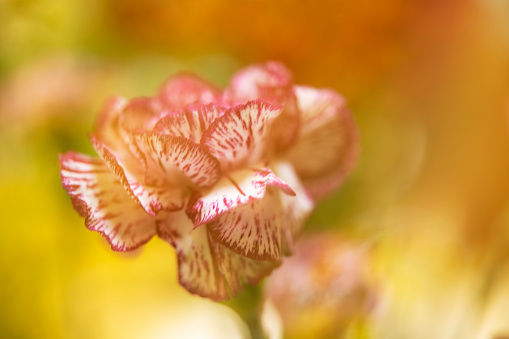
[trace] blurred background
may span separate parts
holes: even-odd
[[[362,284],[367,284],[371,301],[358,320],[342,321],[343,327],[326,335],[333,337],[367,338],[509,338],[509,0],[322,0],[245,0],[145,1],[129,0],[0,0],[0,310],[0,337],[5,338],[249,338],[247,324],[227,306],[188,295],[177,283],[175,254],[170,246],[156,238],[135,253],[114,253],[98,234],[87,231],[60,184],[57,153],[72,149],[94,155],[87,137],[102,102],[113,93],[130,97],[154,94],[165,78],[180,70],[194,71],[219,86],[225,86],[233,72],[250,63],[279,59],[293,71],[296,83],[336,89],[345,96],[361,131],[362,155],[356,170],[340,192],[320,203],[310,220],[303,238],[317,232],[331,232],[365,252],[367,272]],[[292,332],[292,323],[279,324],[288,337],[318,337],[320,319],[311,319]],[[338,301],[346,314],[355,302],[343,303]]]

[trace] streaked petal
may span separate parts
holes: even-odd
[[[293,86],[293,78],[291,72],[282,64],[278,62],[271,61],[261,64],[257,64],[244,68],[233,75],[230,86],[224,92],[225,101],[235,104],[244,103],[244,102],[261,98],[273,105],[282,105],[287,101],[287,97]]]
[[[298,86],[296,92],[299,106],[302,116],[302,121],[299,139],[285,156],[293,165],[303,181],[310,179],[314,180],[339,171],[341,177],[346,176],[350,171],[358,152],[358,138],[357,129],[352,117],[345,107],[344,99],[333,90],[320,90],[308,87]]]
[[[210,231],[211,238],[232,250],[234,252],[252,259],[268,261],[278,261],[281,255],[282,241],[282,234],[284,219],[283,209],[279,195],[277,190],[267,189],[263,198],[248,203],[227,211],[214,220],[207,224]]]
[[[162,213],[158,216],[157,227],[159,237],[170,243],[175,249],[178,261],[178,270],[179,282],[185,289],[194,294],[204,297],[208,297],[217,301],[223,300],[228,298],[228,293],[226,281],[219,273],[214,255],[211,249],[206,227],[199,228],[193,230],[193,224],[184,213]]]
[[[136,142],[145,157],[146,167],[146,180],[150,183],[154,183],[159,187],[161,180],[166,181],[178,186],[184,187],[194,185],[204,188],[209,187],[218,180],[220,173],[218,161],[212,156],[202,146],[182,137],[153,134],[142,134],[136,135]]]
[[[103,235],[111,245],[112,249],[118,251],[126,251],[134,249],[148,241],[156,232],[155,219],[144,211],[125,191],[117,178],[101,160],[73,152],[69,152],[59,156],[61,179],[64,187],[70,196],[74,206],[80,215],[85,218],[85,226],[91,230],[97,231]]]
[[[231,104],[240,104],[252,100],[260,99],[273,105],[279,105],[284,106],[283,111],[274,123],[274,128],[271,137],[273,141],[272,147],[277,151],[288,147],[294,140],[297,135],[299,124],[299,114],[295,96],[293,89],[293,77],[289,69],[279,62],[271,61],[261,64],[256,64],[245,68],[236,73],[233,77],[230,86],[224,91],[224,101]]]
[[[300,233],[307,219],[314,209],[315,204],[311,197],[307,193],[304,187],[291,164],[287,162],[278,162],[271,165],[275,173],[292,187],[296,194],[293,196],[285,194],[279,193],[284,213],[284,219],[283,230],[285,237],[284,249],[290,252],[293,252],[295,239]]]
[[[208,105],[192,105],[180,110],[177,113],[169,114],[159,120],[154,128],[154,132],[158,134],[162,134],[187,138],[196,143],[200,143],[201,138],[205,130],[211,125],[213,121],[224,113],[224,108],[221,107],[215,104],[210,104]]]
[[[266,168],[262,170],[238,170],[234,172],[229,176],[225,176],[218,181],[212,188],[202,194],[197,194],[192,198],[188,205],[187,212],[196,227],[213,220],[223,213],[236,207],[261,198],[265,195],[267,186],[274,186],[280,189],[287,194],[295,194],[292,189],[269,169]]]
[[[190,73],[181,73],[169,79],[162,87],[159,92],[159,99],[166,108],[170,110],[181,108],[188,105],[201,103],[202,104],[207,104],[217,101],[220,96],[220,91],[212,85],[200,78]]]
[[[216,119],[205,132],[201,140],[201,144],[214,156],[218,159],[223,170],[228,170],[239,167],[241,165],[248,166],[259,161],[266,151],[271,125],[273,120],[278,117],[281,111],[280,107],[270,105],[259,100],[255,100],[235,107],[226,111],[224,115]]]
[[[101,157],[109,168],[116,176],[123,186],[125,191],[136,201],[140,204],[147,213],[154,215],[161,210],[167,210],[171,211],[181,209],[184,205],[186,198],[187,192],[185,188],[162,181],[156,185],[145,182],[143,167],[138,165],[132,157],[126,157],[122,154],[117,153],[110,149],[100,141],[92,135],[89,136],[93,147]]]
[[[175,249],[177,255],[179,283],[189,292],[218,301],[236,296],[246,283],[255,284],[281,263],[279,262],[256,261],[237,254],[220,244],[213,241],[208,232],[207,226],[193,229],[193,225],[183,212],[163,212],[158,215],[157,228],[159,237],[170,243]]]
[[[282,263],[278,261],[270,261],[254,260],[244,256],[235,253],[228,248],[215,241],[211,240],[210,243],[213,249],[217,263],[218,269],[228,284],[230,296],[235,297],[243,288],[245,284],[255,285],[263,278],[268,275],[277,267]]]

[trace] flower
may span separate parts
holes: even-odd
[[[124,251],[135,249],[156,235],[170,243],[176,249],[180,282],[189,292],[217,300],[221,300],[237,294],[245,282],[254,284],[280,264],[282,257],[292,251],[293,241],[315,204],[316,199],[335,190],[350,170],[357,155],[357,134],[355,126],[342,97],[332,90],[320,90],[293,84],[291,73],[280,63],[270,62],[248,67],[234,75],[230,85],[222,91],[192,74],[180,74],[170,79],[155,97],[128,99],[114,97],[105,104],[90,139],[100,158],[70,152],[60,155],[61,179],[76,209],[89,229],[100,232],[110,243],[113,250]]]
[[[285,261],[284,265],[274,271],[268,280],[264,289],[265,301],[264,310],[262,316],[264,328],[268,331],[276,329],[290,338],[306,338],[315,337],[324,338],[341,337],[350,326],[356,322],[368,317],[376,305],[376,286],[369,273],[371,269],[369,248],[365,245],[361,245],[330,232],[310,235],[298,243],[293,256]]]

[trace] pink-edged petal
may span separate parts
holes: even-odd
[[[273,261],[277,261],[281,258],[282,244],[282,235],[285,217],[280,197],[278,191],[269,188],[262,199],[258,199],[230,210],[222,214],[217,218],[207,224],[210,231],[211,238],[225,246],[234,252],[241,255],[256,260]]]
[[[146,179],[150,182],[158,184],[162,180],[172,183],[177,186],[181,186],[185,187],[194,185],[203,188],[211,187],[218,179],[220,174],[219,163],[214,157],[210,155],[204,147],[189,140],[182,137],[178,137],[148,133],[136,135],[136,141],[141,151],[145,155],[146,167]]]
[[[233,77],[230,86],[224,91],[224,101],[231,104],[237,104],[244,103],[250,100],[260,99],[271,104],[284,106],[283,110],[279,117],[276,119],[271,137],[272,143],[272,147],[277,151],[287,148],[296,138],[299,127],[299,114],[295,96],[293,89],[293,78],[291,72],[283,64],[274,61],[270,61],[262,64],[256,64],[245,68],[236,73]]]
[[[263,198],[268,186],[273,186],[278,188],[285,193],[291,195],[295,194],[292,189],[269,169],[267,168],[260,170],[238,170],[222,178],[211,188],[207,191],[201,194],[196,194],[190,201],[186,211],[196,227],[213,220],[225,212],[232,209],[249,202]]]
[[[193,225],[183,212],[161,212],[157,218],[157,230],[159,237],[171,244],[175,249],[177,255],[179,283],[189,292],[218,301],[233,297],[242,289],[245,283],[256,284],[276,267],[281,263],[254,260],[237,254],[224,246],[216,242],[210,237],[207,227],[201,227],[193,230]]]
[[[217,268],[216,260],[212,251],[209,240],[206,227],[193,230],[193,224],[184,213],[167,213],[163,212],[158,216],[157,227],[159,237],[170,243],[175,249],[178,261],[178,274],[180,284],[187,290],[192,293],[203,297],[207,297],[217,301],[223,300],[228,298],[228,292],[226,282],[219,272]]]
[[[165,181],[161,181],[157,185],[146,183],[144,177],[144,171],[142,166],[132,162],[137,160],[130,157],[126,157],[121,153],[116,153],[92,135],[89,136],[93,147],[101,157],[123,186],[124,190],[136,201],[140,204],[147,213],[154,215],[161,210],[175,211],[183,208],[187,195],[187,191],[185,188],[171,184]]]
[[[169,79],[161,88],[158,96],[163,105],[169,110],[178,109],[191,104],[207,104],[217,101],[220,96],[220,92],[217,88],[206,81],[190,73],[181,73]]]
[[[315,180],[333,173],[339,172],[342,177],[346,176],[350,171],[358,153],[358,135],[356,126],[351,115],[345,107],[344,99],[334,91],[325,89],[321,90],[308,87],[299,86],[295,89],[302,117],[302,121],[299,139],[289,151],[284,156],[290,161],[303,181],[309,180]]]
[[[88,229],[99,232],[108,240],[113,250],[120,251],[126,251],[134,249],[148,241],[156,232],[155,219],[144,211],[124,190],[119,180],[101,160],[73,152],[60,155],[60,170],[63,186],[70,196],[75,208],[80,215],[85,218],[85,224]]]
[[[284,213],[284,221],[283,230],[285,237],[284,249],[292,253],[294,249],[294,241],[299,235],[307,219],[315,208],[315,204],[312,198],[307,193],[304,187],[291,164],[287,162],[278,162],[271,165],[277,176],[281,178],[290,185],[296,194],[294,196],[279,193]]]
[[[169,114],[160,119],[154,128],[154,132],[158,134],[163,134],[167,135],[184,137],[196,143],[200,143],[201,138],[205,130],[211,125],[213,121],[224,113],[224,108],[215,104],[209,104],[207,105],[192,105],[180,110],[176,113]]]
[[[218,159],[223,170],[228,170],[236,168],[242,165],[250,165],[259,162],[266,152],[272,121],[280,115],[281,107],[271,105],[256,99],[243,105],[239,105],[225,112],[224,115],[216,119],[205,132],[201,140],[201,144],[214,156]]]
[[[278,62],[270,61],[262,64],[257,64],[244,68],[233,75],[230,86],[225,90],[224,95],[225,101],[234,104],[244,103],[244,102],[261,98],[271,104],[276,105],[281,105],[285,104],[293,86],[293,78],[291,72],[282,64]]]
[[[228,284],[230,296],[235,297],[243,288],[245,284],[255,285],[263,278],[271,273],[275,268],[279,266],[281,262],[277,261],[272,261],[254,260],[236,253],[210,238],[210,243],[213,249],[219,271]]]

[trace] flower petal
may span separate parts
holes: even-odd
[[[263,64],[257,64],[244,68],[233,75],[231,85],[225,90],[224,95],[225,101],[234,104],[244,103],[244,102],[261,98],[269,103],[273,105],[283,105],[287,100],[287,98],[292,89],[293,83],[292,73],[283,64],[274,61],[270,61]]]
[[[302,117],[300,136],[296,143],[285,156],[294,166],[299,176],[305,181],[309,179],[314,180],[338,172],[343,179],[350,171],[358,154],[358,134],[354,121],[345,107],[344,99],[333,90],[320,90],[308,87],[296,86],[296,93]]]
[[[281,200],[277,191],[269,188],[267,189],[263,198],[253,201],[230,210],[222,214],[217,218],[207,224],[210,231],[211,238],[227,247],[234,252],[252,259],[268,261],[278,261],[281,255],[282,241],[282,233],[285,214],[284,216]]]
[[[71,197],[74,207],[85,220],[86,227],[91,230],[97,231],[103,235],[111,245],[112,249],[118,251],[126,251],[134,249],[148,241],[156,232],[155,219],[149,215],[126,193],[118,179],[100,159],[93,158],[74,152],[68,152],[59,156],[61,178],[63,186]]]
[[[245,284],[255,285],[263,278],[268,275],[277,267],[282,263],[279,261],[270,261],[254,260],[236,253],[210,238],[210,243],[213,249],[219,271],[222,275],[228,284],[229,292],[231,297],[235,297],[243,288]]]
[[[128,105],[129,101],[122,97],[117,96],[108,99],[102,107],[94,128],[94,135],[110,148],[117,150],[121,150],[125,148],[124,139],[123,135],[121,133],[121,125],[120,118],[124,108]]]
[[[163,212],[158,215],[157,228],[159,237],[168,242],[174,247],[177,255],[180,284],[189,292],[218,301],[237,295],[246,283],[255,284],[281,263],[279,262],[256,261],[237,254],[210,238],[207,227],[201,227],[193,230],[193,225],[183,212]]]
[[[175,249],[178,261],[178,270],[179,282],[185,289],[194,294],[204,297],[208,297],[217,301],[223,300],[228,298],[228,294],[226,282],[220,274],[217,268],[214,254],[211,249],[206,227],[197,229],[193,229],[193,225],[184,213],[179,212],[173,213],[167,213],[163,212],[158,218],[157,224],[158,236],[170,243]]]
[[[189,106],[181,110],[177,113],[169,114],[159,120],[154,128],[154,132],[158,134],[162,134],[187,138],[196,143],[200,143],[201,138],[205,130],[211,125],[213,121],[224,113],[224,109],[216,104],[210,104],[208,105],[195,105]]]
[[[184,205],[187,193],[185,188],[170,184],[166,182],[160,182],[156,185],[145,182],[144,176],[143,167],[133,163],[135,160],[131,157],[125,157],[121,154],[114,152],[92,135],[89,136],[93,147],[122,184],[126,192],[136,201],[140,204],[147,213],[154,215],[161,210],[166,210],[171,211],[181,209]]]
[[[178,109],[188,105],[201,103],[202,104],[207,104],[217,101],[220,96],[220,91],[212,85],[200,78],[190,73],[181,73],[169,79],[162,87],[159,92],[159,99],[170,111]]]
[[[290,252],[290,253],[294,251],[294,240],[300,233],[307,219],[314,209],[315,204],[311,197],[307,193],[304,187],[291,164],[287,162],[278,162],[271,165],[276,174],[291,186],[296,193],[294,196],[279,193],[284,213],[284,222],[283,229],[285,236],[284,249]]]
[[[121,115],[121,123],[124,128],[131,132],[137,132],[150,131],[158,121],[162,113],[162,109],[159,102],[151,98],[145,97],[138,97],[130,100],[128,104],[124,108]]]
[[[216,183],[213,187],[203,194],[196,194],[191,200],[186,211],[196,227],[213,220],[223,213],[236,207],[261,198],[265,195],[267,186],[273,186],[277,187],[287,194],[291,195],[295,194],[292,189],[269,169],[266,168],[262,170],[238,170],[234,172],[229,176],[225,176]]]
[[[229,170],[237,168],[241,165],[250,165],[258,162],[265,153],[266,149],[272,121],[280,114],[281,108],[256,100],[235,107],[226,111],[224,115],[216,119],[205,132],[201,140],[201,144],[214,156],[218,159],[223,170]]]
[[[220,173],[218,161],[205,150],[202,146],[182,137],[145,133],[136,135],[136,142],[145,157],[146,167],[146,180],[160,186],[161,180],[169,182],[177,186],[185,187],[195,185],[202,188],[210,187],[218,180]]]
[[[284,106],[283,111],[274,123],[273,135],[271,137],[274,143],[273,147],[277,150],[283,149],[289,146],[294,140],[297,135],[299,125],[299,114],[295,96],[293,89],[293,78],[289,69],[279,62],[270,61],[262,64],[256,64],[245,68],[236,73],[233,77],[230,86],[224,91],[224,101],[231,104],[237,104],[244,103],[250,100],[260,99],[273,105],[279,105]]]

